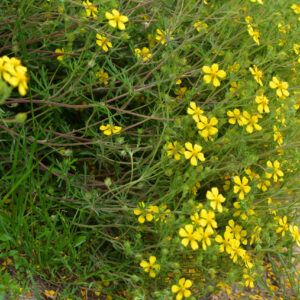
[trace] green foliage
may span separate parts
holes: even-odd
[[[261,297],[300,297],[294,249],[300,243],[297,214],[299,203],[300,122],[299,77],[299,47],[296,34],[299,30],[299,16],[292,0],[263,1],[236,0],[142,1],[62,1],[4,0],[0,5],[0,126],[1,130],[0,189],[0,257],[3,268],[0,278],[0,293],[11,291],[11,296],[16,297],[20,291],[19,282],[30,285],[38,295],[38,281],[42,281],[47,290],[40,290],[41,297],[58,290],[60,299],[78,299],[101,295],[107,299],[163,299],[180,298],[180,288],[184,286],[196,300],[227,293],[234,284],[244,289],[247,297],[255,294],[252,284],[261,288]],[[121,24],[114,23],[114,8],[123,15],[124,31]],[[220,242],[228,233],[228,249]]]

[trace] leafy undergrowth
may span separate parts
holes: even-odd
[[[300,245],[299,219],[300,107],[299,73],[300,51],[299,39],[300,5],[291,0],[206,0],[182,0],[142,1],[134,0],[70,1],[2,0],[0,6],[0,114],[1,118],[0,163],[0,251],[1,264],[0,291],[14,299],[27,292],[41,299],[227,299],[296,299],[299,295],[299,275],[296,245]]]

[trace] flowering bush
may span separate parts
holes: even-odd
[[[245,0],[135,1],[68,1],[50,0],[37,7],[24,0],[23,15],[17,19],[9,17],[9,11],[17,8],[14,4],[1,10],[4,28],[0,35],[0,54],[1,172],[0,239],[2,243],[0,257],[4,273],[8,257],[21,282],[28,275],[22,271],[24,266],[47,281],[47,290],[40,292],[47,298],[73,299],[103,296],[107,299],[205,299],[227,295],[229,299],[264,297],[275,299],[296,299],[299,295],[299,272],[295,268],[295,247],[300,245],[299,219],[300,133],[299,49],[298,40],[300,6],[292,0],[280,1]]]

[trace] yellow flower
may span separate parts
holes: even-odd
[[[138,222],[142,224],[146,221],[145,220],[149,221],[150,223],[153,219],[153,215],[147,210],[144,202],[139,202],[138,207],[139,207],[138,209],[134,209],[134,211],[133,211],[136,216],[140,216],[138,218]]]
[[[198,132],[200,136],[201,136],[207,141],[208,139],[212,141],[213,140],[211,136],[217,134],[218,130],[216,127],[213,127],[218,124],[218,119],[214,117],[212,117],[209,121],[208,118],[204,116],[200,116],[200,122],[197,123],[197,127],[199,130]]]
[[[283,137],[282,133],[278,131],[276,126],[273,126],[274,134],[274,141],[278,143],[280,145],[284,144],[283,143]]]
[[[174,38],[170,36],[171,34],[170,30],[165,31],[163,30],[157,29],[156,31],[157,33],[155,37],[155,39],[161,43],[161,44],[165,44],[167,39],[167,38],[172,39]]]
[[[85,1],[83,1],[82,4],[84,5],[86,12],[87,17],[90,17],[92,15],[95,20],[97,19],[97,15],[98,11],[97,7],[92,4],[89,0]]]
[[[262,130],[262,127],[258,124],[258,118],[260,118],[263,116],[259,115],[252,115],[252,116],[246,111],[244,111],[243,114],[243,116],[245,120],[245,125],[247,125],[246,130],[249,134],[253,133],[254,128],[258,131]]]
[[[145,61],[149,59],[152,55],[150,52],[150,51],[147,47],[143,47],[142,50],[138,48],[134,49],[135,53],[138,56],[136,57],[142,58],[143,61]]]
[[[263,1],[261,0],[249,0],[253,3],[255,3],[256,2],[262,5],[263,5]]]
[[[230,92],[238,94],[237,93],[237,92],[241,85],[240,83],[234,81],[230,83],[231,86],[229,90],[230,90]]]
[[[230,257],[235,263],[237,260],[238,256],[243,257],[245,255],[246,251],[244,249],[240,248],[240,241],[239,241],[235,239],[231,239],[230,243],[231,245],[230,253]]]
[[[159,221],[160,220],[162,222],[166,223],[167,221],[166,219],[169,215],[171,211],[169,210],[171,209],[167,209],[167,206],[163,204],[158,208],[157,214],[158,212],[158,216],[155,220],[155,221]]]
[[[248,241],[243,238],[247,235],[247,232],[244,230],[242,230],[242,226],[235,224],[235,223],[231,218],[228,223],[229,226],[226,226],[226,232],[230,232],[228,233],[232,234],[233,238],[238,239],[236,240],[242,241],[242,243],[246,245]]]
[[[149,262],[145,261],[146,260],[141,261],[140,266],[143,267],[145,272],[148,273],[151,278],[155,278],[156,276],[156,272],[160,270],[160,266],[159,264],[155,264],[156,260],[156,257],[154,256],[150,256],[149,258]]]
[[[236,176],[234,178],[234,182],[236,185],[234,187],[234,192],[235,194],[239,193],[239,199],[243,200],[245,195],[249,193],[251,189],[251,187],[247,185],[248,183],[248,179],[244,176],[241,181],[240,177]]]
[[[219,70],[219,65],[217,64],[213,64],[211,67],[207,66],[205,66],[202,68],[203,72],[207,73],[209,75],[204,75],[203,80],[204,78],[205,83],[209,84],[212,80],[213,85],[216,87],[220,86],[220,82],[218,78],[218,77],[222,79],[226,77],[226,72],[223,70]]]
[[[272,183],[268,180],[261,180],[257,185],[258,188],[260,189],[264,192],[266,192],[268,188],[271,184]]]
[[[251,239],[250,244],[251,245],[255,242],[257,241],[262,229],[260,226],[256,226],[254,229],[254,233],[251,235]]]
[[[211,210],[207,211],[206,209],[202,209],[200,213],[200,216],[201,218],[199,222],[202,227],[206,227],[211,229],[213,232],[213,228],[217,228],[217,222],[215,220],[215,213],[212,211]]]
[[[276,231],[276,233],[282,233],[282,237],[284,237],[286,232],[287,230],[288,232],[289,227],[287,223],[287,216],[282,217],[284,218],[278,218],[278,222],[281,227],[278,227]]]
[[[112,13],[106,12],[105,15],[106,19],[110,20],[109,21],[109,25],[113,27],[114,28],[118,27],[118,29],[123,30],[125,30],[125,26],[124,23],[128,22],[128,17],[120,14],[118,10],[114,9],[113,8]]]
[[[252,181],[254,178],[258,178],[258,179],[260,178],[259,174],[257,174],[254,170],[253,172],[250,168],[246,168],[248,169],[245,169],[245,173],[250,177],[248,178]]]
[[[229,231],[225,231],[224,235],[224,239],[221,235],[217,235],[215,239],[220,245],[219,246],[219,250],[221,253],[225,251],[229,254],[230,254],[231,250],[231,244],[230,242],[232,238],[233,240],[233,236]]]
[[[5,56],[1,57],[0,58],[0,78],[1,80],[1,76],[4,80],[8,81],[10,77],[9,70],[8,72],[8,67],[11,66],[11,59],[9,57]]]
[[[294,4],[290,7],[294,10],[295,14],[300,14],[300,5]]]
[[[248,123],[246,122],[245,118],[242,115],[240,111],[240,110],[235,108],[233,111],[227,111],[227,115],[229,118],[228,122],[231,124],[236,124],[237,121],[239,125],[242,126]]]
[[[60,49],[56,49],[55,52],[56,53],[63,54],[58,56],[57,55],[57,60],[62,61],[64,57],[64,52],[65,54],[64,48]]]
[[[183,99],[187,90],[187,87],[179,87],[174,90],[176,91],[174,91],[177,96],[176,98],[179,99]]]
[[[105,125],[101,125],[99,128],[104,134],[109,136],[110,135],[115,134],[119,134],[122,128],[123,127],[116,126],[112,126],[109,124]]]
[[[192,281],[190,280],[186,280],[185,278],[181,278],[179,281],[179,285],[173,285],[172,288],[172,293],[178,294],[176,296],[176,300],[181,300],[183,297],[186,298],[190,297],[192,293],[191,292],[189,289],[192,285]]]
[[[170,142],[169,141],[168,148],[168,152],[167,150],[168,156],[170,156],[174,155],[175,160],[180,160],[181,154],[184,154],[185,149],[181,146],[179,144],[177,141],[172,142],[174,143]]]
[[[290,25],[289,24],[285,25],[285,26],[279,23],[278,26],[278,30],[283,33],[286,34],[290,29]]]
[[[200,121],[200,117],[203,113],[203,109],[202,111],[201,108],[197,106],[195,102],[191,101],[193,102],[190,102],[190,106],[187,110],[187,112],[190,116],[191,114],[193,118],[196,122],[198,122]]]
[[[109,77],[108,73],[104,71],[105,70],[101,68],[99,71],[99,72],[96,73],[96,75],[99,79],[101,83],[104,83],[104,85],[108,85],[108,81],[107,80]]]
[[[254,19],[250,16],[246,16],[248,17],[245,17],[245,21],[248,23],[252,23],[250,22]]]
[[[188,143],[185,143],[185,148],[187,149],[184,153],[186,159],[190,159],[190,161],[191,165],[196,166],[197,166],[197,159],[201,161],[205,161],[205,158],[203,153],[201,152],[202,148],[200,145],[196,144],[193,146],[190,142],[186,142]]]
[[[210,246],[211,244],[210,236],[214,233],[213,229],[211,227],[207,227],[205,230],[201,227],[197,229],[198,234],[199,232],[200,237],[199,242],[203,241],[202,242],[202,248],[205,252],[207,250],[207,246]]]
[[[200,238],[199,232],[196,230],[195,232],[193,225],[189,224],[184,227],[185,228],[180,228],[179,232],[179,236],[183,238],[181,242],[184,247],[187,247],[190,242],[190,245],[193,250],[197,250],[199,248],[197,240],[198,242]]]
[[[245,280],[245,286],[250,288],[254,288],[254,278],[252,277],[248,274],[244,274],[243,277]]]
[[[254,30],[252,26],[249,23],[248,26],[248,32],[251,37],[252,35],[253,40],[255,41],[257,45],[260,45],[259,36],[260,38],[260,32],[258,30]]]
[[[222,203],[225,202],[226,198],[221,194],[219,194],[219,191],[217,187],[214,187],[210,190],[212,191],[207,191],[206,196],[207,199],[210,200],[210,205],[215,211],[217,208],[218,212],[222,213],[223,210]]]
[[[283,99],[289,96],[289,92],[287,91],[288,87],[288,83],[283,81],[280,81],[277,77],[273,77],[272,79],[273,80],[269,82],[269,84],[272,89],[276,89],[276,93],[278,97]]]
[[[257,108],[259,113],[264,113],[262,112],[268,113],[270,112],[268,104],[269,103],[269,99],[265,96],[262,94],[257,96],[256,95],[255,102],[259,104]]]
[[[193,24],[193,25],[198,32],[204,31],[202,32],[207,32],[208,25],[206,23],[199,21],[198,21]]]
[[[257,82],[258,83],[262,86],[263,86],[262,80],[261,80],[263,77],[263,73],[262,71],[258,69],[256,65],[253,65],[253,69],[252,67],[249,67],[249,69],[251,73],[254,77],[254,78]]]
[[[271,171],[273,171],[272,173],[266,172],[265,173],[265,174],[267,178],[271,178],[273,174],[274,183],[278,181],[278,176],[283,177],[284,175],[284,173],[278,168],[280,168],[280,164],[278,160],[275,160],[273,164],[269,159],[267,162],[267,167],[274,170]]]
[[[99,34],[96,34],[97,41],[95,42],[106,52],[109,50],[107,49],[112,47],[112,44],[106,37]]]
[[[297,225],[290,225],[289,228],[291,234],[293,239],[297,244],[300,248],[300,233]]]
[[[21,65],[16,65],[18,66],[14,67],[11,65],[7,67],[10,74],[10,76],[8,79],[8,83],[14,87],[17,87],[18,85],[18,90],[20,95],[23,96],[26,94],[28,88],[28,84],[27,84],[29,79],[27,75],[27,68]]]

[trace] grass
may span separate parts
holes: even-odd
[[[0,280],[0,293],[15,299],[22,293],[30,292],[42,299],[180,299],[180,279],[191,280],[190,299],[207,299],[213,295],[248,299],[257,295],[274,299],[297,299],[299,292],[296,245],[300,243],[298,230],[299,184],[299,52],[297,34],[299,23],[296,4],[290,0],[265,1],[263,5],[248,0],[208,1],[191,0],[135,1],[93,0],[97,18],[90,17],[82,1],[33,1],[3,0],[0,5],[0,128],[1,132],[0,149],[0,258],[2,265]],[[5,56],[18,58],[27,69],[28,87],[24,96],[20,90],[21,81],[13,85],[14,72],[6,78]],[[110,26],[106,17],[114,8],[128,18],[125,31]],[[220,77],[220,87],[205,79],[214,63],[227,74]],[[204,158],[197,157],[197,167],[189,157],[188,143],[200,145]],[[275,78],[288,84],[289,95],[284,97],[270,84]],[[214,187],[225,199],[220,210],[207,195]],[[238,178],[247,178],[250,189],[243,198],[238,189]],[[106,37],[113,46],[106,51],[97,41],[96,34]],[[224,238],[224,232],[230,232],[228,248],[223,251],[217,236]],[[191,223],[197,249],[193,249],[191,234],[184,242],[184,232]],[[249,70],[255,66],[263,72],[262,86]],[[259,106],[258,97],[267,96],[269,112]],[[213,214],[218,227],[205,223],[206,213]],[[107,136],[99,127],[108,125],[117,131]],[[152,275],[146,267],[152,255],[156,258]],[[229,115],[238,108],[242,116],[234,123]],[[202,111],[202,117],[192,117],[193,103]],[[209,131],[206,123],[216,118],[215,130]],[[259,32],[259,43],[251,35],[251,29]],[[101,68],[107,75],[99,78]]]

